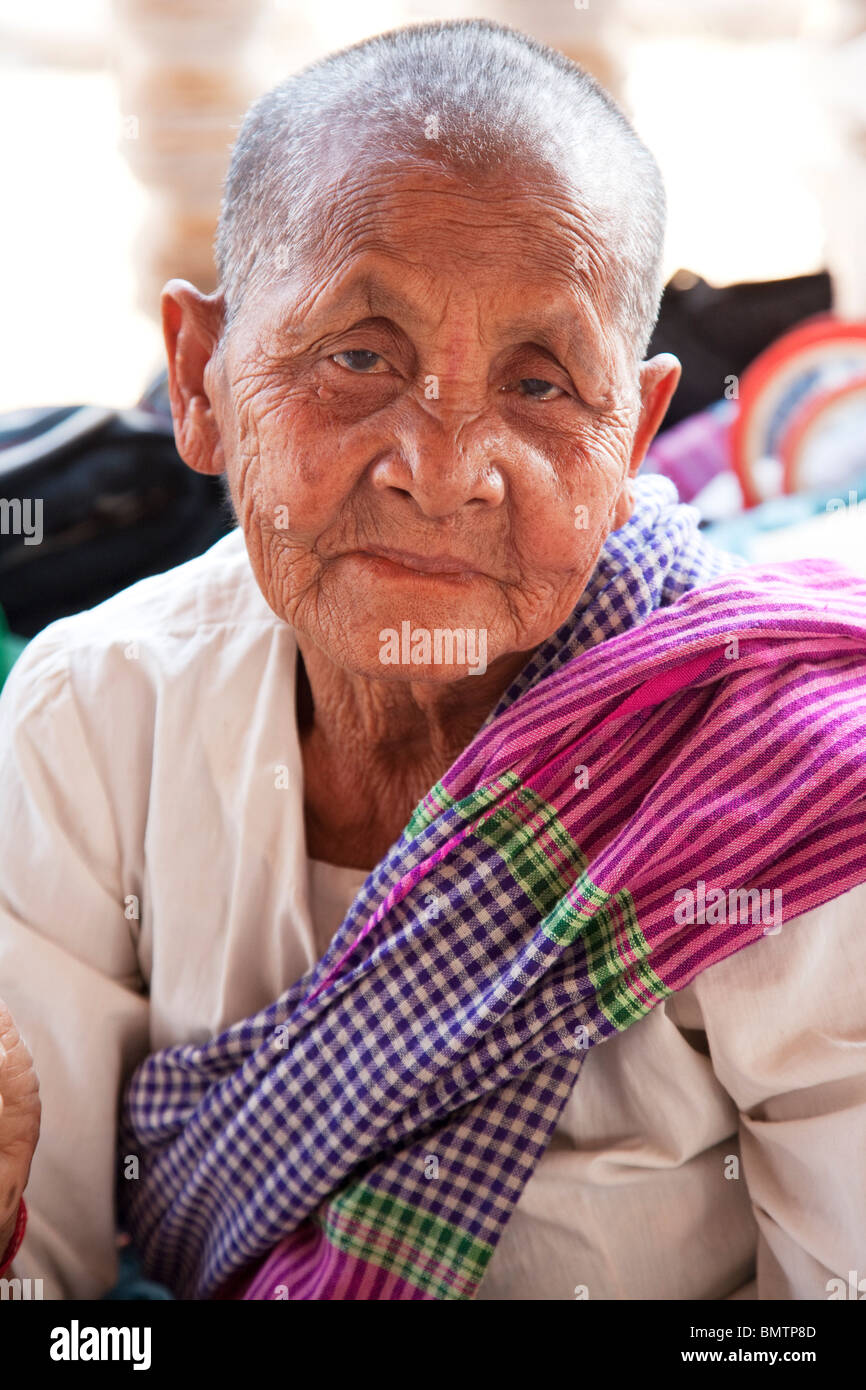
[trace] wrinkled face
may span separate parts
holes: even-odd
[[[627,339],[605,307],[604,278],[611,262],[592,219],[554,178],[474,184],[408,157],[403,167],[380,172],[370,163],[342,176],[325,236],[300,267],[243,304],[205,378],[220,434],[230,487],[257,580],[271,607],[340,665],[370,677],[443,681],[467,674],[474,660],[424,658],[424,643],[414,642],[415,660],[389,634],[463,630],[482,634],[487,663],[537,646],[564,621],[584,589],[606,535],[629,518],[632,501],[629,467],[640,402],[637,365]]]

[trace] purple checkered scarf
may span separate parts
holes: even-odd
[[[323,959],[271,1005],[205,1044],[173,1046],[146,1059],[133,1075],[125,1097],[120,1152],[141,1155],[140,1180],[120,1183],[121,1210],[147,1271],[181,1296],[358,1300],[472,1298],[528,1178],[545,1150],[589,1048],[624,1030],[710,965],[762,938],[769,920],[786,922],[866,880],[866,583],[827,561],[744,568],[707,546],[666,480],[646,479],[632,521],[608,538],[592,580],[568,623],[537,652],[458,761],[417,808],[400,839],[371,873]]]

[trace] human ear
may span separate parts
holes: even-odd
[[[217,422],[205,382],[206,369],[217,349],[224,316],[224,297],[221,291],[205,296],[187,281],[174,279],[168,282],[162,293],[161,303],[163,332],[168,362],[169,390],[177,449],[186,464],[196,471],[209,474],[221,474],[225,467],[223,447]]]
[[[632,478],[636,476],[652,441],[661,425],[681,375],[681,363],[672,353],[662,353],[642,363],[640,369],[641,410],[633,444],[629,473]]]
[[[633,484],[650,445],[661,425],[681,375],[681,364],[673,354],[663,353],[641,363],[639,371],[641,404],[639,417],[633,440],[631,456],[616,511],[616,528],[623,526],[632,514],[635,500]]]

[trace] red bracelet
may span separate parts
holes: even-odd
[[[0,1277],[4,1276],[10,1267],[23,1241],[27,1220],[27,1210],[22,1196],[20,1200],[16,1222],[10,1241],[0,1263]]]

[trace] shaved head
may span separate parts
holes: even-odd
[[[464,181],[482,198],[519,180],[531,186],[533,175],[567,189],[566,201],[592,229],[591,252],[574,263],[574,275],[590,280],[640,358],[644,354],[659,309],[665,194],[657,165],[617,106],[589,75],[560,53],[512,29],[482,19],[411,25],[344,49],[294,75],[258,100],[248,112],[236,143],[226,183],[216,245],[217,263],[230,325],[247,293],[271,286],[327,241],[346,186],[357,186],[359,167],[378,175],[392,167],[436,167]]]

